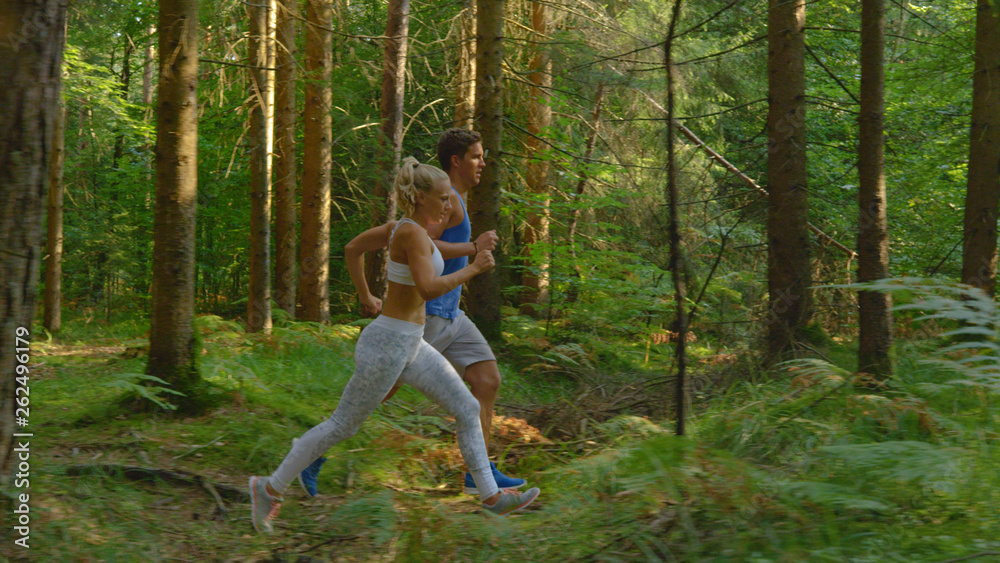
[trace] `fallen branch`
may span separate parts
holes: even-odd
[[[217,507],[222,518],[225,519],[227,515],[227,510],[220,495],[211,482],[207,481],[203,481],[202,484],[205,489],[212,495],[216,502]]]
[[[218,441],[226,435],[222,434],[206,444],[200,445],[195,446],[183,453],[173,457],[172,460],[176,460],[183,457],[189,455],[194,452],[211,445]]]
[[[334,536],[324,541],[299,552],[300,553],[306,553],[327,545],[347,541],[351,541],[362,538],[357,534],[351,534],[353,535],[339,536]]]
[[[204,488],[212,493],[218,503],[222,505],[222,497],[232,501],[249,502],[249,493],[242,488],[218,483],[214,483],[202,476],[188,472],[128,465],[108,464],[83,464],[67,466],[67,475],[74,476],[90,475],[95,473],[99,473],[111,476],[121,475],[130,480],[137,481],[144,481],[154,477],[173,484]]]
[[[971,555],[950,559],[939,562],[942,563],[955,563],[988,556],[996,556],[1000,555],[1000,552],[992,551],[987,551]]]

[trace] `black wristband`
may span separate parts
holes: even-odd
[[[474,246],[474,256],[477,255],[478,255],[478,246],[476,242],[477,241],[472,241],[472,242]]]

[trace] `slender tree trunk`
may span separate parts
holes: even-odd
[[[479,185],[471,191],[469,206],[470,219],[474,229],[473,237],[483,232],[497,229],[499,223],[500,195],[504,174],[502,148],[503,122],[503,77],[502,73],[504,0],[478,0],[477,36],[476,119],[481,135],[483,148],[491,154],[481,175]],[[486,338],[491,341],[497,341],[501,338],[500,321],[501,290],[498,270],[503,260],[498,260],[498,267],[474,277],[469,284],[469,307],[470,315]]]
[[[407,60],[409,12],[410,7],[409,0],[389,0],[385,36],[382,81],[381,114],[381,134],[380,141],[385,157],[379,161],[380,170],[374,191],[376,202],[372,212],[371,225],[377,226],[396,216],[395,200],[390,195],[392,179],[399,164],[402,146],[405,84],[405,73]],[[372,294],[380,297],[384,296],[387,284],[386,273],[388,254],[386,250],[380,250],[369,254],[365,263],[366,277]]]
[[[246,327],[248,332],[269,332],[272,326],[270,298],[270,165],[267,121],[270,112],[268,103],[267,38],[269,11],[267,4],[260,0],[256,3],[246,7],[249,23],[248,52],[249,76],[249,139],[251,144],[250,157],[250,190],[251,206],[250,229],[249,283]]]
[[[148,36],[145,51],[145,60],[143,70],[142,101],[145,109],[144,120],[151,121],[156,110],[153,104],[153,82],[156,60],[155,41],[156,27],[151,25],[148,29]],[[151,207],[152,195],[152,172],[154,157],[152,140],[149,136],[141,149],[144,155],[151,155],[146,159],[147,175],[147,183],[144,188],[146,205]]]
[[[994,295],[996,283],[998,202],[1000,202],[1000,5],[994,0],[978,0],[977,11],[975,62],[973,81],[973,97],[967,187],[965,206],[962,282],[979,287]]]
[[[299,259],[298,317],[306,321],[325,322],[329,321],[329,261],[331,194],[331,152],[332,122],[330,111],[332,100],[331,78],[332,68],[332,0],[306,0],[306,13],[305,67],[306,75],[304,125],[304,143],[301,215],[301,233]]]
[[[61,292],[63,241],[63,198],[64,194],[63,173],[65,152],[64,148],[66,109],[65,104],[60,101],[52,137],[52,151],[48,175],[49,193],[48,193],[46,255],[45,262],[44,327],[51,333],[57,332],[61,327]]]
[[[275,231],[275,303],[291,316],[295,317],[296,285],[296,256],[297,242],[296,219],[297,163],[295,130],[297,113],[296,80],[297,73],[295,60],[298,10],[297,0],[279,0],[276,29],[274,135]]]
[[[567,239],[573,267],[572,278],[566,296],[566,303],[575,303],[579,295],[579,282],[582,277],[576,246],[576,235],[578,228],[581,211],[579,202],[573,206],[567,228]],[[591,118],[590,130],[588,134],[584,156],[584,162],[589,161],[593,153],[600,126],[600,118],[602,110],[604,93],[604,85],[599,83],[595,97],[595,103]],[[578,200],[584,193],[588,179],[586,172],[581,172],[575,191]]]
[[[203,398],[198,391],[201,381],[196,362],[194,329],[196,209],[197,205],[197,156],[198,0],[161,0],[159,6],[159,68],[157,109],[156,188],[153,234],[153,275],[149,357],[146,373],[164,380],[185,396],[176,400],[181,411],[195,411]]]
[[[768,28],[769,52],[768,62],[769,92],[768,134],[769,138],[768,169],[769,192],[768,203],[768,277],[769,307],[766,332],[767,364],[776,362],[792,352],[797,338],[811,318],[812,306],[810,293],[811,279],[806,180],[804,38],[805,0],[770,0]]]
[[[457,83],[454,122],[455,127],[471,129],[473,125],[473,116],[476,105],[476,81],[477,69],[476,58],[477,0],[465,0],[465,6],[460,18],[459,49],[456,77]]]
[[[675,391],[676,435],[685,436],[685,414],[687,397],[686,386],[686,348],[687,316],[685,306],[685,281],[679,224],[679,193],[675,157],[675,128],[671,126],[675,119],[674,110],[674,75],[672,51],[676,26],[681,10],[681,0],[675,0],[665,47],[665,67],[667,71],[667,137],[668,197],[670,221],[669,228],[670,252],[670,269],[675,291],[675,302],[676,306],[674,328],[677,335],[675,357],[678,370]]]
[[[541,137],[551,124],[552,110],[548,100],[552,82],[552,65],[547,48],[541,43],[548,39],[549,16],[548,5],[544,2],[533,1],[531,5],[533,30],[539,43],[530,65],[529,79],[531,83],[527,128],[529,135],[526,140],[528,151],[528,161],[526,171],[526,182],[529,192],[535,196],[535,201],[527,216],[524,230],[522,255],[524,260],[521,282],[525,289],[521,297],[521,313],[533,315],[538,313],[538,305],[548,299],[550,253],[543,249],[548,245],[549,231],[548,159],[539,155],[544,148]]]
[[[122,64],[120,90],[120,97],[123,102],[127,102],[131,78],[131,58],[134,48],[130,37],[126,35],[124,39],[125,43]],[[122,159],[124,155],[125,133],[119,133],[116,137],[114,146],[112,163],[114,168],[120,168]]]
[[[17,419],[15,397],[23,397],[30,386],[31,371],[29,347],[35,310],[42,249],[43,217],[53,132],[60,97],[62,54],[65,36],[66,0],[15,0],[5,3],[2,18],[6,35],[0,43],[0,120],[0,351],[0,428],[0,484],[7,484],[16,466],[13,452],[19,443],[30,442],[30,437],[14,436],[33,433],[31,423],[39,420],[21,417],[27,424],[21,425]]]
[[[859,184],[858,271],[858,280],[862,282],[885,278],[888,274],[888,253],[886,185],[884,171],[884,83],[885,13],[884,0],[862,0],[861,45],[860,59],[861,67],[859,130]],[[892,342],[891,296],[887,293],[862,290],[859,294],[859,328],[858,370],[884,377],[891,376],[893,369],[890,353]]]
[[[147,31],[148,35],[145,51],[145,57],[143,69],[142,102],[147,108],[153,104],[153,78],[155,70],[155,52],[154,37],[156,30],[155,26],[150,26]]]

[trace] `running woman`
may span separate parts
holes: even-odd
[[[410,156],[404,162],[395,180],[394,196],[405,215],[397,223],[390,236],[389,249],[388,288],[381,315],[362,331],[355,349],[355,372],[345,388],[334,413],[294,442],[291,450],[270,477],[249,477],[253,525],[258,532],[271,533],[285,491],[301,471],[334,445],[352,436],[398,382],[411,385],[455,417],[460,451],[474,481],[484,509],[499,515],[504,515],[527,506],[539,495],[538,487],[521,492],[499,488],[493,476],[479,418],[480,406],[451,364],[422,338],[425,319],[425,302],[448,292],[496,265],[492,253],[486,249],[478,252],[473,263],[455,272],[441,276],[444,265],[440,252],[427,234],[427,227],[442,223],[451,212],[451,188],[448,175],[434,166],[422,165]]]

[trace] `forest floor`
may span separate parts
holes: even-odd
[[[142,339],[98,338],[91,342],[50,342],[33,344],[31,370],[31,457],[29,550],[5,540],[0,547],[0,558],[36,561],[308,561],[312,560],[367,561],[414,560],[448,560],[447,549],[426,552],[420,545],[421,528],[426,522],[443,531],[454,525],[453,542],[475,544],[483,538],[469,535],[466,518],[477,519],[476,528],[487,533],[489,543],[503,542],[511,524],[545,506],[546,495],[522,513],[503,521],[481,512],[477,499],[461,492],[464,465],[453,434],[453,421],[413,391],[404,390],[384,406],[346,446],[333,453],[320,478],[321,495],[312,499],[294,485],[272,536],[259,536],[250,525],[246,480],[253,470],[264,475],[280,461],[291,438],[330,413],[349,374],[344,360],[357,328],[346,327],[307,341],[306,366],[315,360],[316,348],[337,340],[334,352],[340,360],[333,377],[323,377],[324,361],[314,361],[304,389],[296,389],[295,377],[279,378],[275,370],[304,344],[240,335],[227,326],[205,333],[203,370],[239,383],[224,387],[218,407],[195,417],[130,413],[119,403],[122,392],[133,388],[146,357]],[[507,474],[525,476],[552,460],[583,455],[601,446],[589,439],[578,439],[587,422],[613,417],[618,403],[636,404],[635,390],[628,385],[613,393],[607,384],[569,400],[563,398],[544,404],[501,404],[493,421],[493,448]],[[527,418],[553,435],[572,438],[558,442],[546,437]],[[312,406],[304,397],[321,391],[324,400]],[[271,389],[286,394],[275,403],[266,401]]]
[[[502,469],[543,489],[537,502],[505,520],[482,512],[476,499],[461,492],[462,465],[451,421],[418,393],[405,388],[376,412],[357,435],[333,448],[320,475],[320,496],[310,499],[295,485],[289,490],[273,535],[259,536],[250,525],[246,478],[274,470],[295,437],[330,414],[351,371],[356,326],[291,325],[268,337],[247,335],[225,321],[201,324],[203,373],[218,391],[215,407],[200,416],[180,417],[164,412],[134,415],[121,405],[122,392],[134,391],[145,364],[143,337],[135,335],[41,342],[32,345],[30,489],[6,489],[0,503],[4,516],[0,559],[15,561],[776,561],[1000,561],[997,461],[1000,421],[990,394],[934,390],[934,396],[917,396],[932,376],[914,369],[893,389],[878,391],[833,365],[798,366],[759,382],[718,353],[695,359],[694,383],[704,398],[694,404],[689,438],[674,437],[665,378],[652,371],[607,375],[570,368],[566,353],[504,356],[505,380],[495,418],[493,451]],[[6,520],[21,493],[30,492],[30,548],[22,549]],[[732,386],[712,388],[722,369],[746,379]]]

